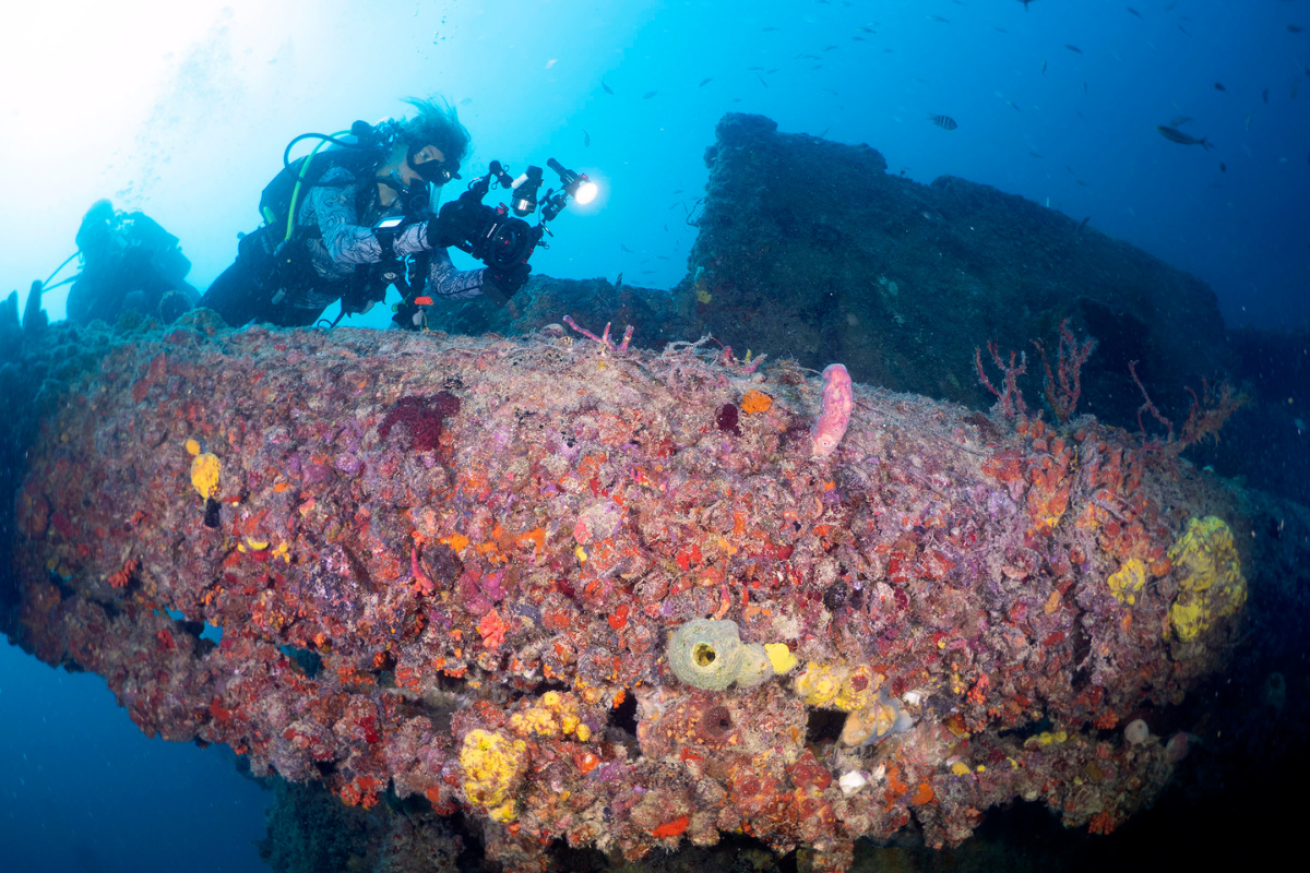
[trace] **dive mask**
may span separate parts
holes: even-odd
[[[425,146],[419,145],[411,145],[408,151],[407,159],[410,166],[424,181],[441,186],[453,179],[460,179],[458,162],[447,160],[431,160],[420,163],[415,162],[416,154]]]

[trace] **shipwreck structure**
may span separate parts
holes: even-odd
[[[1150,393],[1225,372],[1221,328],[1207,289],[1057,214],[954,179],[926,188],[888,175],[877,152],[779,136],[765,119],[727,116],[711,155],[712,177],[689,279],[671,295],[607,283],[537,279],[505,309],[483,301],[451,307],[442,325],[506,333],[227,330],[211,312],[191,312],[175,324],[46,325],[37,308],[19,325],[15,296],[0,317],[0,630],[46,663],[100,673],[142,731],[173,741],[228,744],[257,776],[283,776],[285,795],[316,784],[381,822],[380,857],[401,858],[451,837],[454,820],[511,871],[557,868],[559,847],[597,848],[626,858],[750,837],[775,851],[804,850],[802,869],[844,870],[861,837],[884,843],[912,831],[932,848],[960,845],[997,805],[1042,803],[1067,825],[1109,834],[1180,780],[1211,784],[1270,766],[1304,730],[1303,626],[1310,611],[1310,511],[1193,467],[1176,443],[1121,429],[1143,398],[1118,364],[1137,354]],[[791,185],[778,165],[806,153],[868,165],[850,213],[811,214],[814,192],[774,190],[751,206],[748,179]],[[1046,407],[1003,355],[1059,329],[1069,342],[1051,348]],[[620,341],[552,323],[568,311],[592,329],[610,319],[637,327]],[[1064,285],[1057,263],[1088,276],[1080,291]],[[1000,249],[959,229],[970,224],[1010,243]],[[995,338],[1001,374],[974,348]],[[988,366],[1000,403],[979,383],[974,365]],[[707,329],[723,342],[674,342]],[[1090,333],[1102,344],[1089,360],[1079,344]],[[1014,300],[979,291],[1012,284]]]
[[[521,339],[469,339],[438,334],[225,330],[203,310],[170,327],[117,334],[51,325],[5,370],[44,388],[34,400],[5,587],[4,631],[44,661],[101,673],[140,729],[170,740],[230,744],[257,773],[323,782],[347,804],[420,803],[430,817],[461,812],[480,826],[490,855],[514,869],[540,869],[551,841],[621,850],[626,857],[745,832],[777,850],[812,848],[814,869],[842,869],[857,837],[889,838],[913,821],[933,846],[965,840],[992,804],[1040,799],[1071,824],[1107,833],[1152,800],[1184,758],[1197,715],[1179,704],[1233,664],[1244,627],[1278,624],[1264,609],[1304,609],[1304,587],[1285,571],[1304,557],[1310,520],[1304,509],[1246,493],[1088,417],[1055,429],[1038,418],[993,418],[959,407],[847,383],[845,397],[787,361],[765,370],[702,345],[675,344],[656,354],[554,329]],[[850,423],[826,456],[814,431],[844,411]]]

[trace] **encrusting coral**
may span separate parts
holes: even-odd
[[[172,740],[230,744],[257,774],[324,782],[343,802],[371,807],[388,794],[479,818],[490,857],[516,869],[539,866],[552,840],[619,850],[629,859],[685,841],[710,846],[725,832],[746,832],[778,850],[812,846],[814,869],[842,869],[858,836],[888,839],[915,818],[929,846],[965,840],[986,808],[1022,797],[1048,803],[1070,824],[1108,831],[1153,799],[1170,772],[1161,743],[1106,740],[1130,714],[1175,703],[1219,668],[1244,619],[1249,520],[1231,493],[1186,466],[1155,465],[1136,440],[1084,417],[1057,431],[1037,418],[1000,422],[965,409],[843,382],[834,367],[823,384],[785,360],[765,370],[691,342],[658,353],[555,334],[514,340],[356,331],[225,331],[200,311],[169,330],[104,337],[52,326],[24,353],[66,362],[26,456],[26,477],[16,500],[13,636],[42,659],[100,673],[141,730]]]

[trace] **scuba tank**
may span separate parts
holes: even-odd
[[[293,138],[284,151],[282,169],[261,191],[260,214],[267,226],[285,229],[281,241],[286,241],[293,235],[295,211],[308,189],[316,186],[329,169],[342,167],[359,176],[385,159],[400,133],[398,125],[390,120],[375,127],[363,121],[356,121],[349,131],[332,134],[306,133]],[[289,157],[292,148],[304,139],[320,139],[319,143],[310,154],[292,161]]]

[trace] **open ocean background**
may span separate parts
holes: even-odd
[[[1310,313],[1310,29],[1310,0],[1129,0],[913,0],[770,0],[354,2],[80,2],[7,8],[0,39],[0,147],[0,291],[25,291],[73,252],[76,227],[92,201],[107,196],[120,209],[145,211],[178,237],[194,265],[189,280],[202,290],[235,258],[237,234],[258,226],[257,201],[291,137],[404,114],[403,97],[441,94],[457,106],[475,147],[462,172],[467,180],[498,158],[515,172],[553,157],[601,182],[603,195],[590,208],[570,208],[554,225],[553,247],[533,258],[535,272],[564,278],[623,277],[628,284],[667,289],[683,277],[715,124],[726,111],[764,113],[784,132],[802,132],[879,149],[894,172],[924,183],[947,173],[1023,196],[1136,245],[1210,283],[1229,326],[1305,330]],[[0,645],[0,869],[17,871],[256,870],[267,794],[235,771],[230,752],[146,740],[97,677],[53,670],[8,645]],[[1181,116],[1180,130],[1214,144],[1214,151],[1168,142],[1155,128]],[[51,318],[63,318],[66,285],[45,299]],[[378,309],[361,323],[386,326],[389,314]],[[936,114],[956,120],[954,131],[933,124]]]

